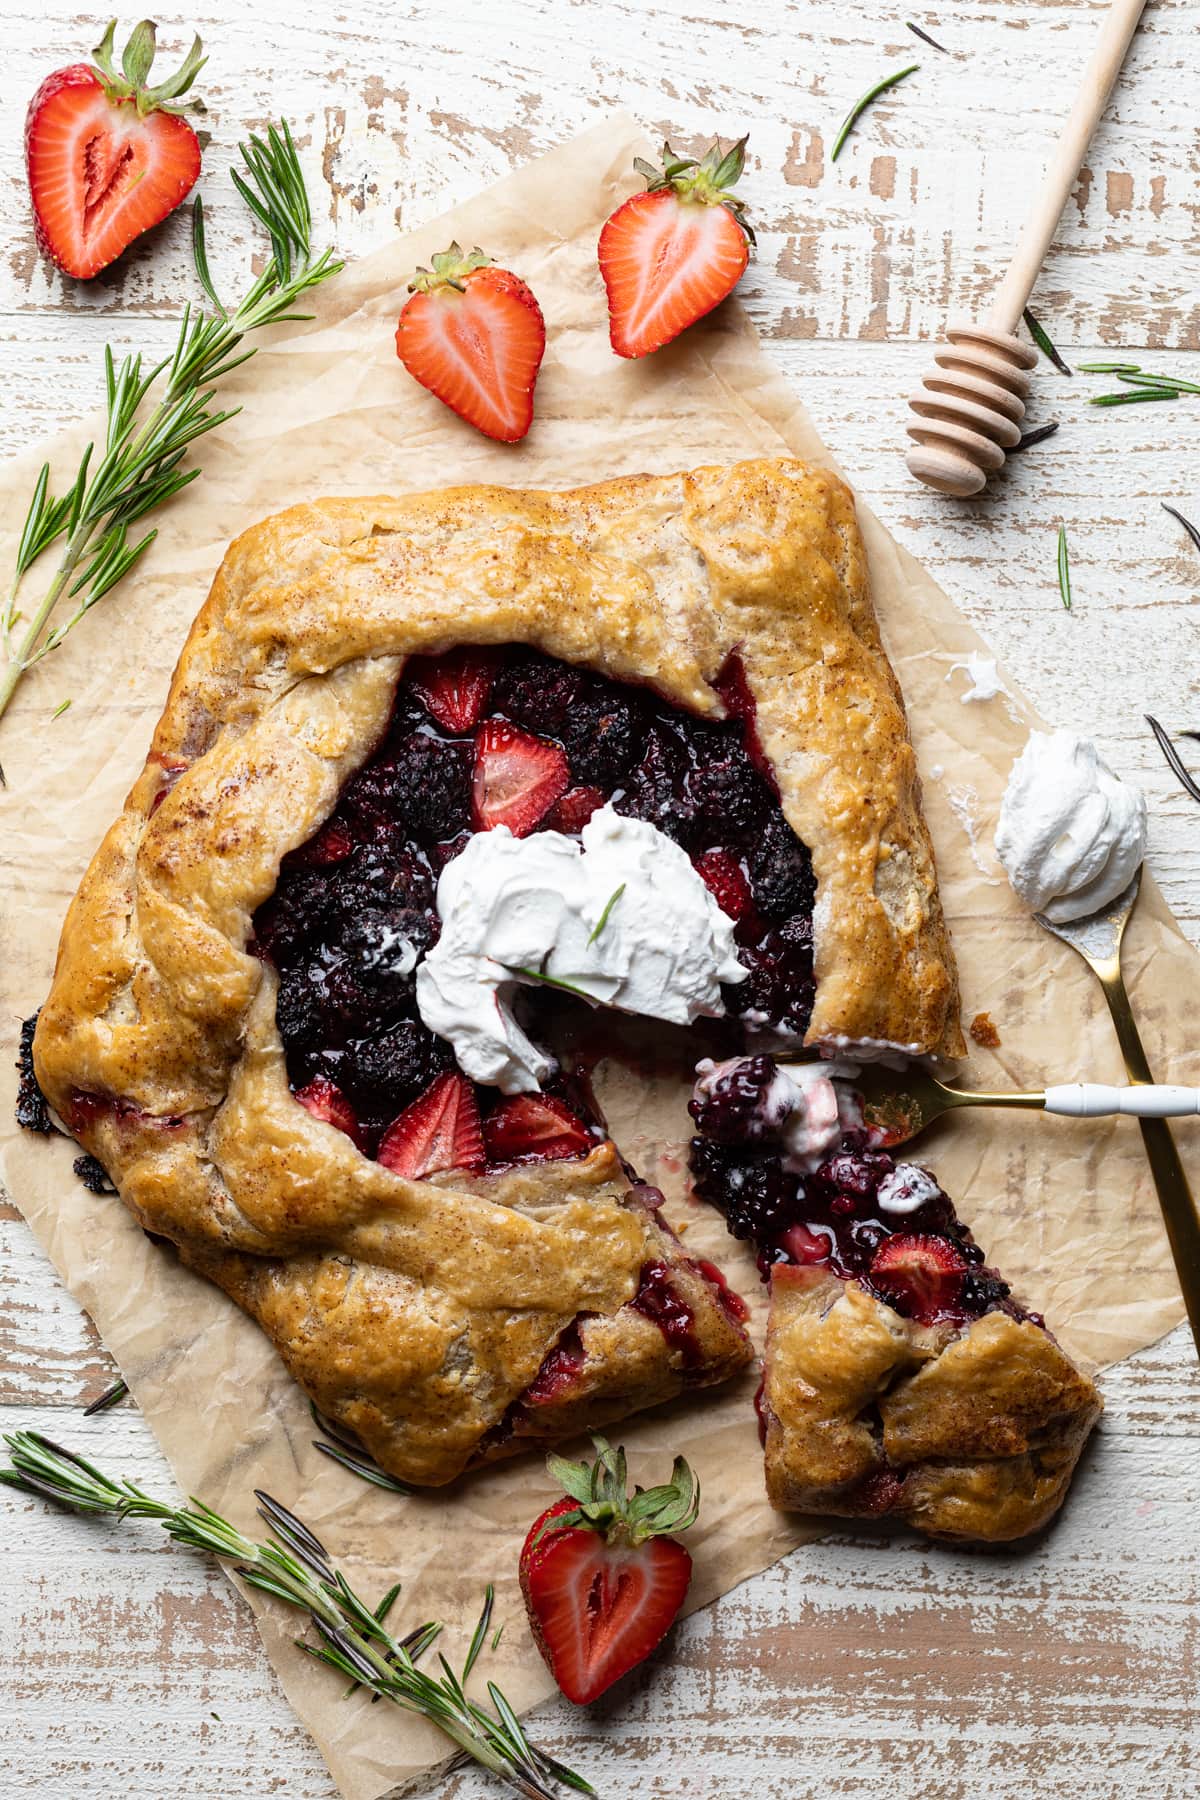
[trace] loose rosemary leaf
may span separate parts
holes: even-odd
[[[1174,400],[1180,397],[1178,390],[1171,388],[1147,387],[1120,393],[1114,393],[1091,397],[1089,405],[1103,407],[1111,407],[1145,402]]]
[[[1023,433],[1017,444],[1006,450],[1004,454],[1008,457],[1030,448],[1055,434],[1059,429],[1059,421],[1052,421]]]
[[[1060,354],[1043,327],[1027,306],[1023,312],[1022,317],[1036,345],[1060,373],[1071,377],[1072,371]]]
[[[1072,611],[1072,595],[1070,577],[1067,538],[1064,524],[1060,523],[1058,531],[1057,564],[1058,582],[1064,610]]]
[[[853,126],[865,110],[882,94],[918,70],[920,65],[913,64],[894,72],[879,81],[855,102],[841,124],[831,152],[830,161],[835,162]]]
[[[949,54],[948,50],[919,26],[913,22],[906,20],[906,28],[919,39],[941,53]]]
[[[1168,765],[1188,794],[1196,800],[1200,802],[1200,788],[1183,763],[1168,734],[1156,718],[1151,715],[1144,715],[1153,732]],[[1192,737],[1197,734],[1186,732],[1182,735]]]
[[[1174,507],[1164,502],[1162,506],[1165,511],[1176,520],[1185,531],[1195,547],[1200,551],[1200,531]]]

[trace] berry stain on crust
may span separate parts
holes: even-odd
[[[370,760],[347,781],[333,815],[283,863],[275,891],[255,914],[252,947],[278,975],[276,1018],[293,1092],[315,1117],[347,1134],[367,1154],[405,1171],[453,1166],[479,1170],[588,1155],[604,1135],[602,1122],[567,1069],[548,1080],[544,1095],[506,1096],[457,1075],[452,1051],[420,1020],[414,976],[415,965],[440,935],[435,892],[440,871],[476,831],[505,824],[518,836],[548,829],[575,836],[601,804],[655,824],[683,847],[737,928],[738,958],[750,979],[723,989],[727,1011],[804,1032],[814,1001],[811,922],[815,886],[808,852],[784,819],[755,727],[752,697],[736,656],[729,659],[714,683],[731,716],[724,722],[699,718],[642,689],[515,645],[505,650],[464,648],[410,659],[398,686],[390,724]],[[541,994],[525,1002],[536,1021],[551,1003]]]

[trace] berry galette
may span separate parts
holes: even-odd
[[[791,461],[762,461],[557,494],[472,487],[398,500],[335,500],[297,507],[249,531],[232,546],[186,644],[146,764],[72,903],[33,1049],[38,1077],[59,1118],[108,1172],[137,1219],[257,1318],[304,1389],[398,1478],[440,1485],[475,1464],[566,1436],[731,1376],[751,1359],[739,1302],[713,1268],[689,1257],[608,1134],[589,1085],[592,1023],[619,1052],[621,1015],[639,1013],[732,1053],[757,1040],[841,1051],[959,1054],[956,986],[899,690],[880,644],[851,497],[838,478]]]
[[[723,1211],[731,1233],[754,1244],[761,1273],[770,1283],[770,1317],[759,1406],[769,1496],[776,1507],[849,1516],[893,1516],[936,1536],[1001,1541],[1028,1535],[1056,1513],[1101,1406],[1098,1392],[992,1268],[931,1173],[890,1153],[864,1125],[849,1072],[827,1064],[782,1068],[768,1055],[704,1065],[690,1106],[699,1128],[690,1153],[696,1192]]]

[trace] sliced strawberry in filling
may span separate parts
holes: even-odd
[[[581,1119],[563,1102],[552,1096],[523,1094],[501,1099],[483,1124],[483,1142],[490,1160],[500,1163],[563,1159],[587,1154],[596,1143]]]
[[[577,835],[595,812],[605,804],[605,795],[596,787],[576,787],[566,791],[550,810],[544,820],[545,828],[567,835]]]
[[[568,760],[562,746],[516,728],[504,720],[488,720],[477,736],[473,783],[473,806],[476,825],[486,831],[505,825],[519,838],[532,831],[570,784]]]
[[[456,649],[435,657],[415,657],[409,660],[405,671],[408,682],[434,719],[448,731],[465,734],[478,724],[492,686],[498,662],[497,653],[475,649]]]
[[[478,1109],[472,1084],[458,1072],[446,1072],[396,1118],[384,1133],[377,1159],[390,1170],[413,1181],[440,1171],[454,1169],[477,1171],[485,1161]]]
[[[713,848],[695,859],[694,866],[724,913],[737,924],[748,917],[753,910],[753,898],[749,882],[740,862],[728,851]]]
[[[869,1279],[874,1286],[900,1302],[907,1315],[927,1323],[956,1308],[968,1266],[966,1261],[948,1238],[934,1234],[898,1233],[885,1239],[876,1252],[869,1269]]]
[[[293,1098],[316,1118],[335,1127],[357,1143],[360,1136],[359,1120],[352,1105],[335,1083],[327,1078],[318,1076],[294,1092]]]

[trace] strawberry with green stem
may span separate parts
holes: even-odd
[[[547,341],[540,306],[528,285],[512,272],[498,267],[478,246],[467,254],[454,242],[447,251],[434,255],[431,268],[418,268],[409,286],[410,297],[401,312],[396,333],[396,354],[412,376],[465,421],[496,441],[517,442],[527,434],[533,419],[534,388]]]
[[[648,180],[646,190],[627,199],[607,220],[599,239],[598,258],[608,297],[611,346],[619,356],[636,359],[662,347],[720,303],[732,291],[747,266],[753,232],[744,217],[744,202],[731,191],[744,170],[745,136],[725,152],[716,142],[701,160],[678,156],[664,143],[662,170],[638,158],[633,166]]]
[[[119,72],[114,63],[114,19],[93,53],[95,65],[75,64],[48,75],[31,101],[25,124],[26,166],[39,248],[67,274],[86,280],[113,262],[134,240],[167,217],[185,198],[200,174],[201,146],[179,103],[206,62],[198,36],[177,73],[153,87],[148,84],[156,47],[154,23],[145,19],[135,27],[125,47]]]
[[[518,1570],[534,1638],[563,1694],[578,1705],[592,1701],[657,1648],[678,1615],[691,1580],[692,1558],[675,1536],[696,1522],[700,1498],[699,1484],[684,1458],[677,1457],[668,1483],[628,1494],[625,1452],[595,1436],[596,1462],[589,1465],[550,1455],[546,1466],[567,1494],[542,1513],[525,1539]]]

